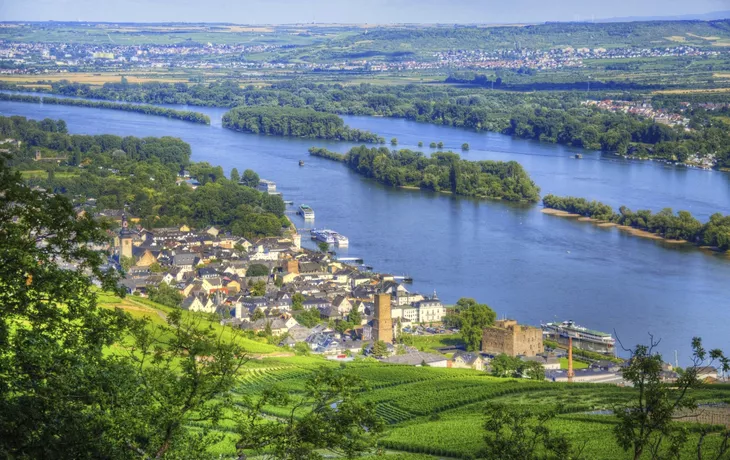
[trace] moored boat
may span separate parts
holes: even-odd
[[[315,215],[313,209],[309,206],[305,204],[301,204],[298,209],[297,213],[305,219],[307,220],[311,220],[315,218]]]
[[[544,332],[548,334],[556,335],[563,338],[570,338],[578,340],[601,345],[609,350],[613,348],[615,344],[615,340],[610,334],[594,330],[578,325],[574,321],[571,320],[560,323],[548,323],[540,325]]]

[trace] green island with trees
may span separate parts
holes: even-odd
[[[248,169],[243,176],[250,181],[249,186],[228,179],[220,166],[215,167],[205,162],[195,163],[189,161],[191,150],[189,144],[172,137],[152,138],[121,137],[112,135],[72,135],[67,133],[65,122],[47,119],[39,121],[14,116],[0,118],[0,137],[21,141],[9,163],[21,172],[30,185],[73,197],[76,202],[84,203],[88,199],[94,199],[94,209],[124,209],[140,219],[140,224],[148,228],[182,225],[199,228],[213,224],[242,237],[280,236],[282,228],[291,225],[284,214],[285,206],[280,196],[270,195],[257,191],[258,175]],[[184,169],[199,182],[197,187],[190,187],[178,176]],[[60,158],[45,162],[44,158]],[[40,160],[36,158],[36,152],[40,153]]]
[[[308,151],[311,155],[327,159],[344,162],[349,168],[384,185],[399,187],[411,187],[439,192],[447,192],[462,196],[520,201],[537,202],[539,198],[539,189],[518,162],[478,161],[469,161],[461,159],[459,155],[451,152],[439,152],[427,157],[423,153],[409,150],[391,150],[386,147],[375,148],[353,147],[347,154],[343,155],[321,148],[313,147]]]
[[[353,142],[384,143],[384,139],[372,133],[348,127],[339,116],[316,111],[310,108],[272,107],[265,106],[263,107],[238,107],[226,112],[223,117],[223,126],[230,129],[257,134],[336,140]]]
[[[158,116],[209,125],[211,120],[207,115],[197,112],[172,109],[146,104],[136,104],[75,99],[50,97],[47,96],[43,97],[24,95],[0,93],[0,100],[18,102],[22,102],[43,104],[75,106],[118,110]]]
[[[617,213],[608,205],[595,201],[589,201],[583,198],[569,197],[560,197],[552,195],[546,195],[543,199],[543,205],[548,208],[619,225],[633,228],[655,234],[667,240],[680,240],[703,246],[713,247],[725,251],[730,250],[730,215],[725,216],[720,213],[713,214],[707,222],[703,224],[695,218],[687,211],[679,211],[676,215],[669,207],[653,214],[650,210],[633,211],[622,205]]]

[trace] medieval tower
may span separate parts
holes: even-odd
[[[387,343],[392,343],[393,339],[393,327],[391,313],[391,298],[390,294],[377,294],[375,297],[375,313],[373,323],[373,340],[381,340]]]

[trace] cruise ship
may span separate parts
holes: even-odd
[[[296,212],[307,220],[311,220],[315,218],[315,215],[313,209],[309,206],[305,204],[303,204],[299,206],[299,210]]]
[[[347,247],[349,244],[349,239],[335,231],[327,229],[312,229],[311,231],[312,239],[319,241],[324,242],[331,245],[335,245],[339,247]]]
[[[551,323],[541,324],[544,333],[564,338],[570,338],[595,344],[601,345],[609,350],[613,349],[615,343],[615,339],[610,334],[586,328],[576,324],[574,321],[571,320],[560,323]]]

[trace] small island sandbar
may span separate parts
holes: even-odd
[[[659,240],[672,244],[684,244],[688,242],[686,240],[668,239],[651,232],[623,225],[619,225],[615,223],[584,216],[566,211],[549,208],[544,208],[540,211],[545,214],[561,217],[570,217],[577,218],[576,220],[580,222],[589,222],[601,227],[615,227],[632,235],[644,238]]]
[[[550,208],[543,208],[541,211],[542,213],[562,217],[582,217],[578,214],[570,213],[566,211],[559,210]]]

